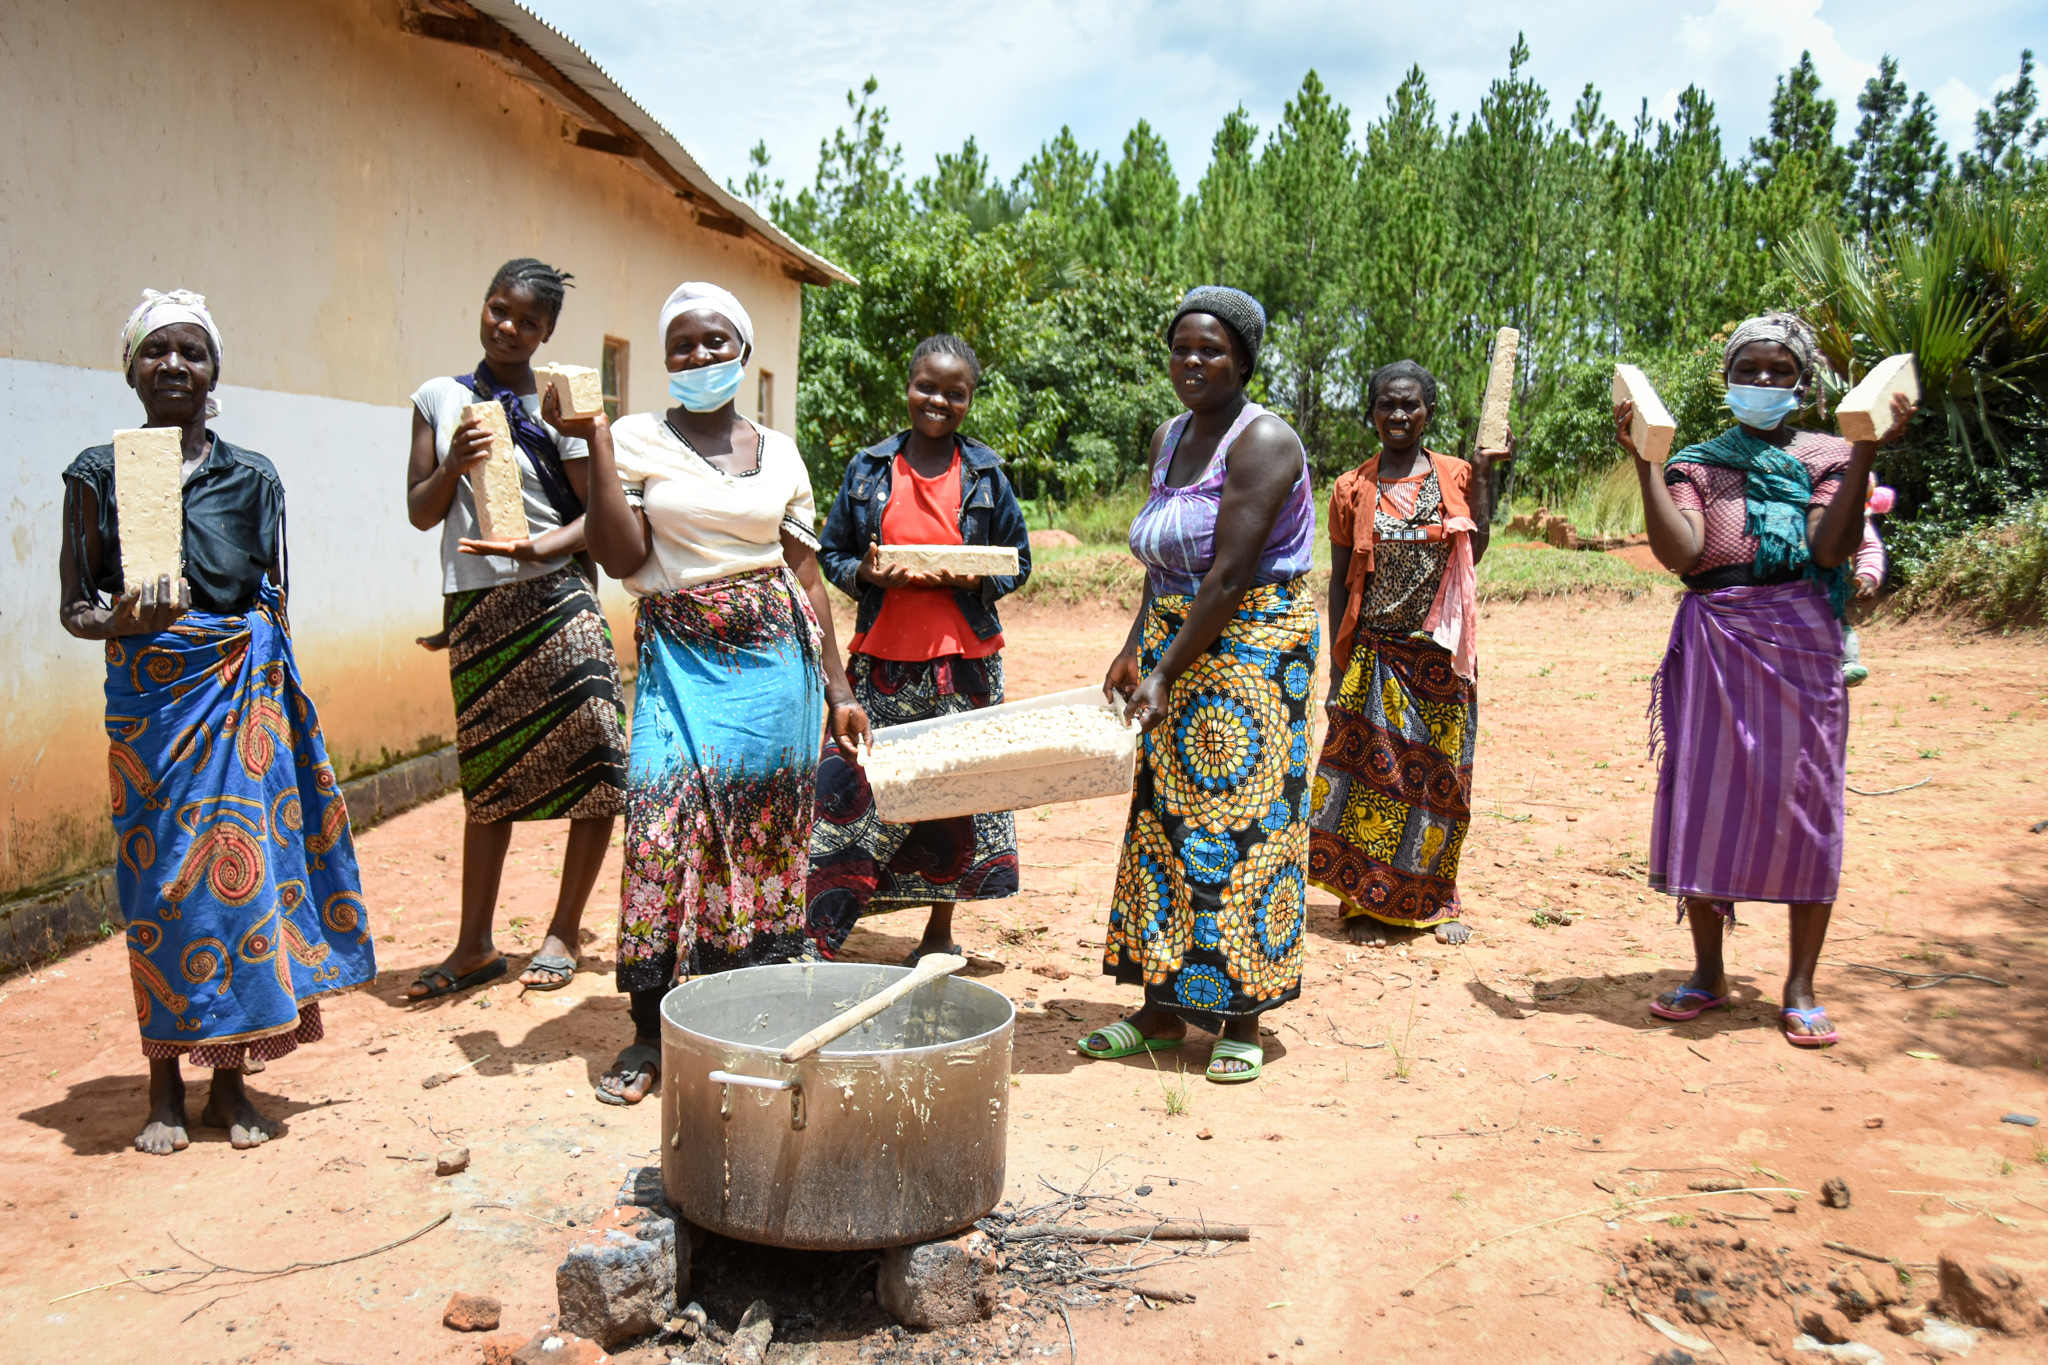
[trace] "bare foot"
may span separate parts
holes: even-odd
[[[446,629],[431,636],[416,637],[416,644],[428,651],[435,652],[446,650],[449,646],[449,633]]]
[[[1468,942],[1472,935],[1468,927],[1457,921],[1447,921],[1436,925],[1434,932],[1435,938],[1442,943],[1455,946]]]
[[[1346,918],[1345,925],[1348,940],[1356,946],[1385,947],[1388,943],[1388,926],[1369,915],[1359,914]]]
[[[611,1097],[607,1102],[621,1104],[638,1104],[660,1080],[660,1039],[636,1039],[635,1043],[622,1051],[610,1069],[603,1073],[598,1083],[601,1099]]]
[[[262,1145],[282,1132],[281,1126],[258,1111],[248,1097],[239,1071],[216,1070],[206,1106],[200,1117],[201,1126],[225,1129],[229,1132],[232,1146],[239,1151]]]
[[[167,1155],[184,1150],[190,1145],[187,1129],[188,1121],[185,1105],[185,1089],[178,1062],[151,1060],[150,1109],[145,1125],[134,1142],[136,1150],[153,1155]]]

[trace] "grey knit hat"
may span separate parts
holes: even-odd
[[[1191,313],[1205,313],[1216,317],[1232,332],[1245,352],[1249,365],[1246,378],[1256,371],[1266,323],[1266,314],[1259,302],[1246,292],[1227,286],[1205,285],[1193,288],[1186,294],[1169,324],[1167,336],[1170,340],[1180,318]]]

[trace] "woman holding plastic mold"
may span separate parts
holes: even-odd
[[[1641,457],[1631,440],[1632,403],[1614,407],[1618,441],[1635,457],[1651,547],[1687,588],[1651,692],[1651,738],[1659,773],[1651,836],[1649,884],[1678,897],[1691,927],[1697,965],[1687,982],[1650,1003],[1657,1017],[1686,1021],[1730,1002],[1721,944],[1737,900],[1767,901],[1790,907],[1790,955],[1779,1011],[1782,1032],[1797,1047],[1825,1046],[1839,1035],[1814,993],[1814,974],[1838,890],[1842,860],[1848,703],[1841,670],[1842,621],[1851,587],[1847,567],[1865,527],[1860,492],[1868,482],[1876,445],[1785,426],[1786,419],[1818,397],[1820,352],[1811,328],[1795,315],[1769,314],[1741,323],[1724,349],[1727,400],[1737,426],[1670,456],[1661,471]]]
[[[907,388],[910,428],[867,448],[849,462],[823,531],[818,558],[827,579],[860,604],[847,669],[851,688],[873,724],[893,726],[1002,703],[1004,696],[1001,626],[994,603],[1023,585],[1032,569],[1024,514],[993,450],[959,433],[980,380],[980,362],[969,344],[943,333],[921,342],[912,354]],[[1003,812],[900,825],[881,821],[861,767],[829,749],[819,767],[808,889],[810,932],[824,956],[836,954],[860,917],[916,905],[932,906],[925,928],[906,965],[929,953],[955,953],[951,921],[955,903],[1016,896],[1019,884],[1014,814]],[[877,551],[881,545],[1011,545],[1018,552],[1017,574],[977,576],[883,565]]]
[[[658,319],[675,407],[619,419],[562,417],[552,390],[543,410],[564,432],[589,442],[592,468],[587,540],[599,563],[635,597],[638,668],[631,739],[617,985],[630,995],[636,1038],[600,1080],[597,1097],[606,1104],[638,1103],[659,1080],[661,998],[679,978],[810,956],[804,906],[821,730],[827,724],[842,753],[851,757],[869,725],[845,680],[819,569],[812,484],[793,440],[738,416],[735,403],[753,340],[752,320],[737,298],[717,285],[689,281],[672,292]]]

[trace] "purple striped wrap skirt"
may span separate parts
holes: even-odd
[[[1840,668],[1841,632],[1824,591],[1804,580],[1792,584],[1738,587],[1686,594],[1675,618],[1665,658],[1653,684],[1650,717],[1658,780],[1650,847],[1649,885],[1667,894],[1731,902],[1826,903],[1837,897],[1844,848],[1846,748],[1849,708]]]

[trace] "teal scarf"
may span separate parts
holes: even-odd
[[[1746,532],[1759,540],[1753,568],[1760,581],[1796,570],[1827,592],[1836,619],[1845,619],[1849,577],[1843,566],[1825,569],[1812,562],[1807,537],[1807,520],[1813,485],[1808,470],[1796,457],[1736,426],[1708,441],[1691,446],[1668,457],[1667,464],[1696,463],[1739,471],[1745,475]]]

